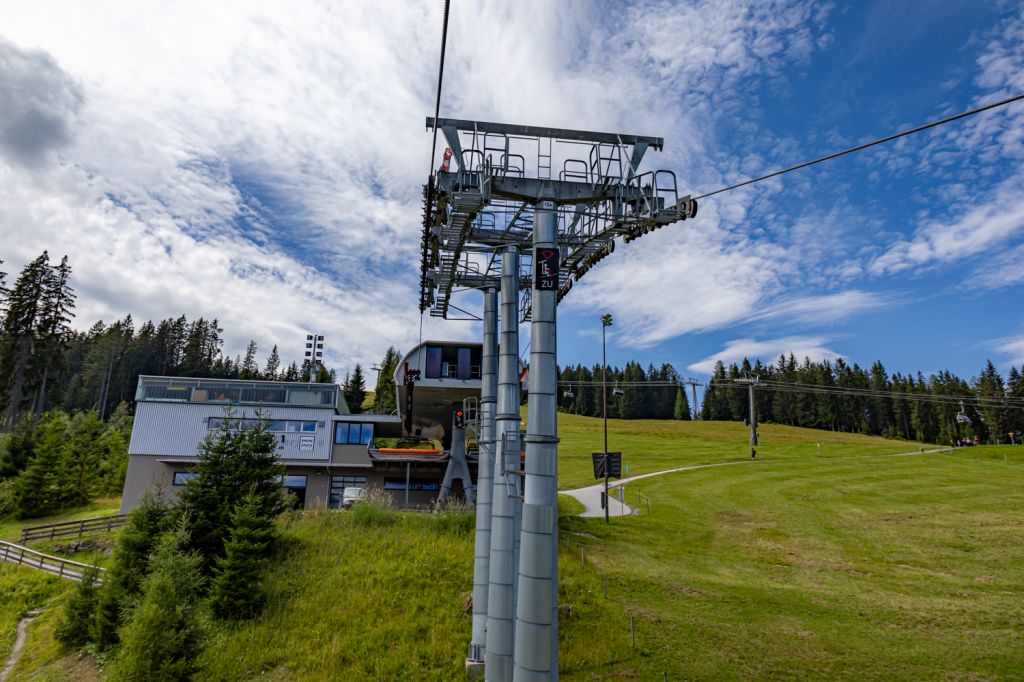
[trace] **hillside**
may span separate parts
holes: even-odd
[[[653,499],[651,513],[605,522],[568,516],[575,503],[562,510],[561,602],[568,606],[561,625],[562,679],[685,679],[866,677],[894,679],[1011,677],[1024,668],[1024,447],[976,448],[919,456],[919,444],[784,427],[762,426],[758,460],[751,463],[742,423],[611,421],[609,447],[623,451],[635,474],[702,462],[735,461],[737,465],[668,474],[627,484],[627,500],[641,492]],[[272,572],[272,601],[263,618],[237,628],[210,625],[202,679],[334,679],[459,680],[471,621],[465,603],[471,589],[472,519],[466,514],[402,514],[365,508],[356,512],[309,512],[282,518],[285,543]],[[51,641],[55,607],[32,625],[17,679],[94,679],[95,670],[57,652]],[[563,489],[591,483],[589,452],[601,446],[601,420],[561,415]],[[11,586],[41,581],[25,569],[0,566],[4,610],[59,603],[61,585],[41,586],[38,593],[12,595]],[[0,643],[13,638],[13,621],[0,620]],[[630,617],[637,633],[631,649]]]

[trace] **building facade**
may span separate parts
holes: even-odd
[[[479,354],[480,344],[425,342],[406,354],[395,373],[399,415],[350,414],[339,385],[327,384],[140,376],[137,389],[135,418],[129,448],[129,463],[122,500],[122,513],[132,510],[145,490],[157,486],[171,502],[195,474],[200,445],[208,435],[225,426],[242,427],[262,421],[277,440],[277,453],[286,471],[282,483],[299,507],[339,508],[345,487],[360,487],[388,495],[396,506],[427,507],[435,502],[449,461],[452,411],[466,399],[480,396]],[[475,445],[471,439],[467,446],[470,470],[475,472],[476,458]]]

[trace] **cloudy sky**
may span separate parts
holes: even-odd
[[[276,342],[286,358],[298,358],[306,329],[327,335],[330,364],[340,370],[378,360],[389,343],[406,350],[419,338],[418,289],[419,203],[432,149],[422,121],[433,112],[442,2],[128,2],[123,1],[0,3],[0,256],[10,274],[43,250],[70,256],[79,298],[77,326],[114,318],[217,317],[226,331],[225,351],[235,354],[253,337],[264,352]],[[705,200],[697,219],[657,231],[607,257],[560,306],[560,362],[596,362],[600,312],[615,314],[610,361],[672,362],[685,374],[704,376],[716,359],[842,356],[864,364],[880,358],[891,371],[950,370],[970,377],[990,358],[1004,369],[1024,361],[1024,108],[1021,103],[844,159]],[[594,0],[515,2],[453,0],[442,116],[663,136],[666,150],[647,155],[646,167],[674,169],[684,191],[699,193],[1024,91],[1024,15],[1018,3],[985,0],[616,2]],[[476,338],[478,325],[427,319],[424,338]]]

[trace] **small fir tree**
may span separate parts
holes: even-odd
[[[673,409],[673,418],[676,420],[690,420],[691,417],[689,404],[684,389],[681,388],[677,388],[674,406]]]
[[[170,512],[158,490],[144,492],[138,505],[131,513],[128,524],[121,533],[113,558],[113,564],[104,576],[104,581],[99,591],[96,615],[92,625],[92,639],[102,651],[118,643],[118,632],[124,611],[137,599],[143,580],[149,571],[149,557],[160,535],[166,530]]]
[[[201,568],[202,561],[198,554],[187,549],[189,543],[185,523],[180,523],[177,528],[162,535],[153,553],[149,573],[143,581],[141,601],[131,610],[130,617],[120,632],[121,645],[114,668],[114,679],[130,682],[168,682],[192,679],[197,671],[197,660],[202,648],[199,615],[199,606],[205,581]]]
[[[259,498],[250,493],[239,502],[231,516],[231,530],[225,545],[225,555],[217,559],[214,578],[211,584],[209,601],[212,612],[219,618],[229,620],[250,618],[261,610],[266,599],[266,591],[264,585],[264,572],[269,552],[275,539],[274,520],[264,514]]]
[[[76,588],[68,597],[65,602],[61,617],[55,629],[55,637],[60,643],[69,648],[79,648],[87,644],[91,637],[91,630],[90,625],[94,619],[98,601],[98,569],[94,567],[86,570]]]

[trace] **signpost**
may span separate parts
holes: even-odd
[[[606,523],[609,519],[609,506],[608,487],[610,478],[620,479],[622,470],[622,452],[602,452],[592,452],[592,459],[595,479],[604,479],[604,490],[602,494],[602,507],[605,509]]]

